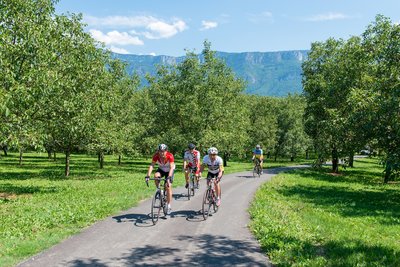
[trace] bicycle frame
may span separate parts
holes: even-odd
[[[151,213],[151,218],[154,226],[157,223],[161,213],[161,209],[166,217],[167,213],[167,206],[166,185],[166,178],[149,178],[148,180],[152,180],[159,181],[159,183],[155,193],[152,200]],[[147,180],[146,182],[148,184]]]
[[[255,159],[255,165],[253,169],[253,176],[254,178],[257,174],[259,178],[261,175],[261,165],[260,165],[261,163],[259,159]]]
[[[208,220],[207,219],[210,214],[211,208],[211,206],[213,206],[213,210],[215,214],[218,210],[217,201],[217,197],[214,183],[216,178],[212,178],[207,180],[208,185],[203,198],[202,209],[203,216],[204,220]]]
[[[189,168],[189,178],[188,195],[188,200],[190,200],[190,197],[195,195],[195,179],[196,177],[195,170],[191,168]]]

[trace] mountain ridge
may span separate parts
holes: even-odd
[[[276,96],[281,97],[290,94],[300,94],[302,91],[302,83],[301,85],[302,73],[301,65],[307,58],[308,50],[289,50],[287,51],[263,52],[239,52],[235,53],[216,51],[216,57],[224,60],[227,66],[231,68],[237,77],[244,79],[247,83],[245,93],[266,96]],[[148,55],[122,54],[112,53],[115,57],[127,63],[127,72],[130,74],[137,73],[141,79],[143,85],[146,85],[145,74],[156,75],[156,65],[171,65],[178,64],[184,60],[186,56],[173,57],[175,56],[160,55],[158,56]]]

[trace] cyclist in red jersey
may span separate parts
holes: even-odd
[[[183,168],[184,170],[186,182],[185,188],[188,188],[189,184],[189,169],[193,169],[195,170],[196,180],[196,186],[198,189],[199,182],[200,162],[200,153],[199,151],[194,148],[196,148],[194,144],[190,143],[188,146],[188,150],[185,151],[184,156]]]
[[[152,160],[147,173],[146,180],[150,177],[156,163],[158,167],[154,175],[154,178],[159,178],[163,177],[166,178],[166,185],[167,199],[168,209],[167,214],[171,213],[172,188],[175,167],[174,158],[173,154],[167,151],[167,146],[164,144],[160,144],[158,147],[158,151],[153,155]],[[156,180],[155,183],[158,188],[159,185],[159,181]]]

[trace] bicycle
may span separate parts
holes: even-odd
[[[161,209],[163,212],[165,217],[167,215],[167,211],[168,207],[167,202],[166,190],[165,186],[166,178],[150,178],[146,177],[146,182],[147,186],[149,186],[148,181],[151,180],[155,180],[160,181],[160,182],[154,195],[152,200],[151,211],[151,218],[154,226],[157,223],[161,213]]]
[[[190,200],[191,196],[195,196],[195,190],[196,186],[198,189],[198,184],[196,178],[196,169],[192,168],[189,168],[189,184],[187,190],[188,188],[188,200]]]
[[[202,212],[204,220],[208,220],[207,219],[210,214],[211,206],[213,207],[213,210],[215,214],[217,212],[219,207],[217,205],[217,197],[215,189],[214,182],[216,178],[214,177],[215,178],[207,179],[207,181],[208,185],[203,198],[202,208]]]
[[[256,174],[260,179],[260,177],[262,173],[261,164],[260,166],[260,161],[259,159],[255,159],[255,163],[256,163],[253,169],[253,177],[256,177]]]

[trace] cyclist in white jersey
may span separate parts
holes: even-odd
[[[209,168],[208,169],[207,180],[207,184],[209,183],[211,178],[216,178],[214,181],[217,197],[217,206],[219,206],[221,201],[220,196],[220,185],[219,183],[222,177],[224,169],[223,166],[223,162],[222,158],[218,156],[218,152],[217,148],[213,147],[212,147],[208,149],[208,155],[207,155],[203,158],[203,162],[201,166],[200,172],[203,172],[205,167]]]
[[[199,181],[200,163],[200,152],[198,151],[193,143],[188,144],[188,150],[185,151],[184,156],[183,168],[185,175],[186,184],[185,187],[188,188],[189,184],[189,169],[190,169],[194,170],[196,178],[196,186],[198,190]]]

